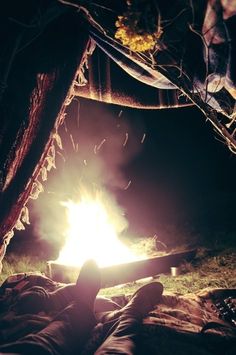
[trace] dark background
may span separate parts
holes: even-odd
[[[197,108],[191,107],[180,109],[156,110],[141,110],[109,105],[83,99],[75,99],[68,109],[66,122],[59,131],[64,146],[63,159],[58,149],[56,160],[57,169],[51,172],[44,186],[45,190],[36,201],[29,203],[31,224],[25,231],[17,232],[8,249],[25,253],[42,254],[48,258],[56,256],[61,244],[60,230],[61,208],[58,201],[64,198],[75,196],[81,179],[93,184],[101,185],[113,195],[129,222],[127,233],[133,237],[149,237],[157,234],[159,240],[171,247],[182,243],[197,244],[205,243],[210,245],[235,243],[235,233],[236,229],[234,204],[236,195],[234,186],[236,179],[236,158],[224,143],[220,142],[217,134],[201,112]],[[99,173],[92,171],[87,175],[86,171],[91,167],[96,167],[94,147],[106,137],[106,141],[101,147],[99,153]],[[45,219],[49,219],[50,228],[44,226]],[[26,243],[33,237],[37,243]],[[127,144],[123,146],[127,132],[128,136]],[[146,134],[145,141],[141,143],[144,134]],[[34,245],[34,250],[30,250],[30,245]]]

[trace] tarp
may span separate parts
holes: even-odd
[[[235,43],[236,11],[235,1],[220,0],[196,1],[181,0],[173,2],[165,0],[151,1],[133,1],[133,11],[138,5],[145,11],[145,6],[150,3],[155,10],[153,19],[158,22],[160,33],[153,48],[144,52],[135,51],[115,37],[117,16],[124,16],[129,9],[126,1],[105,0],[91,1],[80,1],[48,0],[44,2],[38,1],[21,1],[14,0],[7,2],[1,10],[0,33],[1,42],[0,63],[0,202],[0,241],[2,258],[15,228],[22,229],[28,220],[27,202],[29,198],[36,198],[49,171],[55,164],[55,146],[61,144],[57,129],[64,119],[64,110],[74,95],[124,106],[156,109],[194,105],[202,110],[215,129],[225,140],[231,150],[236,151],[235,134],[235,117],[236,47]]]

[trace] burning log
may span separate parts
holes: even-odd
[[[184,260],[189,261],[193,259],[196,253],[196,249],[188,251],[160,256],[147,259],[141,260],[115,265],[104,267],[101,268],[101,288],[109,287],[134,281],[140,279],[157,275],[157,274],[169,272],[171,266],[177,266],[181,264]],[[71,266],[60,264],[54,261],[48,261],[48,270],[47,272],[49,277],[56,281],[63,282],[75,281],[79,273],[80,267]]]

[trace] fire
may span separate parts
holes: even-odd
[[[78,202],[71,201],[63,202],[63,204],[66,208],[68,224],[68,229],[66,232],[66,242],[59,255],[57,262],[66,265],[81,266],[86,259],[94,259],[100,267],[102,267],[134,261],[140,259],[140,258],[133,254],[129,248],[122,243],[118,237],[120,227],[119,224],[120,223],[119,218],[109,206],[102,201],[102,199],[96,198],[86,195]]]

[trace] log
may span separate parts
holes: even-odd
[[[134,281],[144,278],[158,275],[158,274],[170,272],[170,267],[179,266],[184,260],[189,261],[193,259],[196,254],[196,249],[178,253],[174,253],[150,258],[122,264],[109,266],[100,268],[101,272],[101,288],[109,287]],[[79,273],[80,267],[69,266],[57,263],[56,261],[48,261],[47,266],[47,276],[58,282],[75,282]]]

